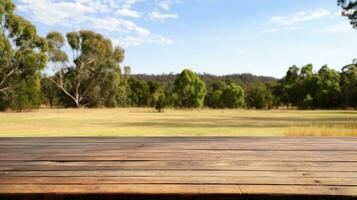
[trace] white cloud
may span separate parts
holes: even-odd
[[[29,12],[34,15],[33,16],[35,20],[47,25],[65,24],[70,19],[75,19],[84,15],[96,12],[98,8],[94,7],[90,7],[82,3],[78,2],[56,2],[48,0],[19,0],[20,4],[18,6],[19,10]]]
[[[133,17],[137,18],[142,16],[141,15],[139,12],[125,8],[122,8],[118,10],[114,13],[117,15],[127,17]]]
[[[163,21],[169,19],[177,19],[178,17],[178,15],[176,14],[163,14],[156,11],[152,11],[154,12],[149,13],[149,19],[152,20],[159,20]]]
[[[327,28],[325,24],[315,25],[308,30],[304,23],[314,21],[322,22],[327,23],[331,23],[337,16],[341,15],[341,12],[332,12],[328,10],[324,9],[317,9],[319,10],[307,11],[303,11],[295,13],[291,15],[283,16],[275,16],[270,19],[273,24],[273,26],[264,29],[260,31],[261,34],[276,33],[276,32],[287,31],[306,30],[305,33],[315,33],[328,32],[330,33],[343,32],[351,30],[351,27],[347,26],[348,23],[339,24],[331,25]],[[316,29],[316,27],[325,27],[326,28],[321,28],[318,30],[310,30],[312,29]]]
[[[162,0],[164,1],[160,1],[158,5],[159,5],[159,7],[165,10],[170,10],[172,2],[171,0]]]
[[[126,18],[129,17],[133,17],[137,18],[141,17],[141,14],[133,9],[133,5],[146,0],[61,0],[18,0],[18,9],[29,14],[33,20],[48,26],[55,26],[56,29],[60,26],[75,29],[90,29],[102,33],[113,40],[116,44],[133,45],[137,46],[138,45],[147,43],[152,44],[160,44],[164,45],[171,44],[172,40],[151,32],[151,31]],[[157,15],[156,18],[178,18],[173,15]]]
[[[270,20],[280,26],[286,26],[293,25],[305,22],[323,18],[331,15],[332,14],[330,11],[323,9],[318,9],[320,10],[310,11],[304,11],[293,14],[289,16],[275,16]]]
[[[141,15],[139,12],[132,9],[132,6],[141,1],[142,0],[122,0],[120,6],[119,4],[120,9],[118,9],[115,13],[120,16],[129,17],[133,17],[137,18],[142,16]],[[113,1],[113,5],[116,5],[115,4]],[[117,4],[116,4],[117,7],[119,5]]]

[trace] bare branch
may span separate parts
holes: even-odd
[[[63,84],[63,80],[61,78],[61,82],[60,84],[55,81],[55,80],[51,78],[47,78],[52,82],[60,89],[68,96],[75,101],[76,101],[76,98],[69,93],[71,92],[69,92],[65,89],[64,85],[61,84]]]
[[[15,73],[18,69],[18,67],[15,68],[8,73],[0,83],[0,87],[5,83],[8,78],[10,78],[13,73]]]
[[[0,89],[0,92],[6,93],[5,92],[10,89],[10,87],[7,87]]]

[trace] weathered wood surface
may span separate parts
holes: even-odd
[[[257,137],[231,138],[224,137],[196,138],[182,138],[175,137],[171,138],[0,138],[0,195],[53,194],[111,194],[188,195],[248,195],[312,195],[327,196],[331,195],[351,197],[357,197],[357,138],[283,138],[277,137],[261,138]]]

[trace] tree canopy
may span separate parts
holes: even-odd
[[[206,86],[205,84],[200,78],[197,74],[188,69],[184,69],[182,73],[178,75],[174,83],[174,93],[176,96],[176,104],[178,107],[187,108],[193,108],[202,107],[204,104],[204,100],[206,93]]]
[[[46,40],[38,35],[35,27],[30,22],[15,14],[15,6],[11,0],[2,0],[0,3],[0,109],[5,110],[3,109],[11,108],[17,110],[24,110],[39,107],[41,103],[40,78],[41,80],[40,71],[45,68],[47,61],[46,51],[48,46]]]
[[[25,19],[15,14],[15,4],[10,0],[0,0],[0,111],[9,109],[21,111],[37,108],[41,105],[46,105],[50,107],[151,107],[155,108],[160,112],[166,107],[193,108],[205,107],[214,108],[242,108],[266,109],[283,107],[305,109],[314,109],[357,108],[357,68],[356,63],[348,65],[340,71],[331,68],[326,65],[315,71],[312,64],[299,67],[295,65],[289,67],[284,77],[279,80],[274,78],[247,74],[237,74],[222,76],[218,76],[207,74],[198,74],[188,69],[183,70],[180,74],[146,75],[132,74],[130,66],[123,67],[123,75],[120,64],[124,61],[125,51],[121,47],[112,45],[111,40],[98,33],[88,30],[80,30],[63,34],[55,31],[47,34],[46,38],[39,36],[35,26]],[[338,0],[338,4],[342,7],[344,16],[348,17],[353,27],[357,29],[356,14],[357,4],[355,0]],[[46,67],[53,69],[53,73],[43,73]]]
[[[76,107],[80,107],[84,105],[91,106],[116,106],[118,103],[118,94],[116,94],[119,89],[121,72],[119,64],[124,60],[124,50],[119,47],[113,48],[111,41],[103,37],[101,34],[85,30],[77,32],[71,32],[66,35],[67,41],[73,52],[73,61],[69,63],[67,53],[61,49],[65,45],[65,40],[61,33],[57,32],[52,32],[47,35],[47,39],[49,44],[49,60],[57,66],[56,76],[52,77],[53,82],[73,102]]]
[[[339,6],[341,6],[343,10],[342,13],[342,15],[347,17],[350,21],[351,25],[356,29],[357,29],[357,1],[355,0],[338,0],[337,2]]]

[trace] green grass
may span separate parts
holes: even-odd
[[[284,110],[262,111],[232,110],[210,110],[206,109],[198,110],[167,110],[163,113],[158,113],[151,109],[130,108],[130,109],[42,109],[37,111],[25,113],[0,113],[0,137],[5,137],[22,136],[20,137],[39,136],[287,136],[357,136],[357,112],[353,111],[290,111]]]

